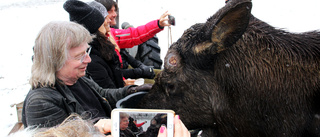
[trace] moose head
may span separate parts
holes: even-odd
[[[319,136],[319,99],[320,58],[320,34],[316,31],[296,34],[277,29],[251,15],[252,4],[250,0],[231,0],[204,23],[199,23],[192,26],[184,32],[180,39],[171,45],[164,60],[164,70],[156,77],[156,81],[150,92],[146,94],[140,103],[141,108],[152,108],[171,109],[181,116],[182,120],[189,129],[201,128],[204,136]]]

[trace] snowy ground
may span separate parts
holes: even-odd
[[[0,117],[1,124],[0,125],[0,136],[6,136],[17,121],[16,108],[9,105],[22,102],[29,89],[28,79],[30,76],[32,50],[35,38],[41,27],[50,21],[64,20],[68,20],[68,14],[64,11],[62,7],[64,0],[0,0],[0,35],[1,41],[0,68],[0,98],[1,102],[0,107],[1,112]],[[124,22],[128,22],[135,26],[141,25],[155,19],[159,18],[161,14],[168,10],[176,19],[176,26],[172,27],[172,38],[174,42],[179,38],[185,29],[198,22],[204,22],[220,8],[224,5],[224,0],[187,0],[183,1],[177,0],[119,0],[120,16],[120,25]],[[253,0],[253,8],[252,13],[258,18],[276,27],[285,29],[292,32],[300,32],[320,29],[320,0],[306,0],[302,1],[294,0]],[[162,50],[161,57],[164,58],[168,47],[168,30],[166,29],[158,34],[159,44]]]

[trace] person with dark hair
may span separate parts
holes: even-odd
[[[117,24],[116,20],[118,12],[118,5],[115,1],[111,0],[95,0],[95,1],[100,3],[105,7],[108,12],[109,15],[108,16],[111,21],[110,26],[113,28],[118,28],[114,26],[118,25]]]
[[[90,56],[92,61],[88,66],[88,72],[92,77],[96,83],[98,83],[101,87],[106,88],[117,88],[124,87],[124,82],[122,78],[122,73],[120,69],[119,61],[116,53],[114,52],[115,48],[111,42],[107,39],[105,34],[110,30],[109,25],[110,19],[109,21],[104,18],[100,11],[99,11],[85,3],[81,1],[75,0],[69,0],[64,4],[64,8],[69,14],[70,21],[73,21],[83,25],[91,34],[96,36],[91,43],[88,44],[92,47]],[[101,80],[96,78],[102,75],[104,76]],[[105,26],[100,28],[91,26]],[[91,11],[95,11],[96,13],[92,15]]]
[[[91,43],[88,44],[92,46],[90,55],[92,62],[88,66],[88,72],[92,77],[96,83],[97,83],[103,88],[121,88],[125,86],[125,84],[122,78],[122,73],[120,70],[120,66],[119,59],[115,51],[115,47],[113,43],[107,38],[105,34],[110,30],[109,24],[111,20],[106,19],[107,12],[100,12],[97,7],[99,4],[104,8],[100,3],[94,1],[88,4],[81,1],[75,0],[69,0],[64,4],[64,8],[69,14],[70,21],[73,21],[83,25],[91,34],[96,36]],[[152,85],[145,84],[140,86],[132,86],[127,90],[131,93],[142,90],[149,90]],[[112,109],[116,106],[112,105]],[[98,27],[94,26],[100,26]]]
[[[169,19],[165,18],[169,15],[166,11],[158,20],[154,20],[150,22],[145,25],[140,26],[136,28],[131,27],[126,29],[119,29],[111,28],[109,33],[106,35],[115,46],[115,50],[119,58],[120,64],[121,62],[121,67],[124,78],[147,78],[151,79],[154,78],[155,74],[152,66],[147,66],[141,62],[135,59],[130,55],[122,50],[120,54],[120,49],[131,48],[136,45],[142,44],[144,42],[155,36],[159,32],[163,30],[165,26],[171,26],[166,21]],[[112,0],[95,0],[103,5],[107,9],[109,14],[108,16],[111,21],[111,25],[116,24],[115,17],[117,16],[116,11],[118,9],[116,3]],[[126,69],[130,64],[133,69]],[[129,64],[122,62],[124,58]]]

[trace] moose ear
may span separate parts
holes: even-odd
[[[198,45],[197,45],[195,50],[198,52],[205,50],[208,48],[211,48],[211,52],[216,53],[218,53],[224,50],[229,46],[233,45],[243,34],[246,30],[248,25],[251,14],[252,3],[250,1],[237,3],[236,0],[227,4],[224,8],[219,11],[218,10],[218,15],[214,16],[207,21],[206,25],[210,24],[212,28],[209,35],[211,35],[211,42],[205,42]]]
[[[233,45],[243,34],[246,30],[248,25],[251,14],[251,10],[252,6],[251,2],[244,2],[246,3],[241,3],[230,9],[220,20],[213,29],[211,34],[212,34],[211,40],[212,42],[217,44],[218,45],[217,50],[222,50],[229,46]]]

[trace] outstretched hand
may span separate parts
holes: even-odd
[[[167,16],[170,15],[167,10],[164,14],[163,13],[159,19],[159,23],[160,27],[170,26],[172,25],[168,23],[169,18],[168,20]]]

